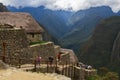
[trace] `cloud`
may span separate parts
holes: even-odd
[[[56,10],[62,9],[63,10],[70,10],[77,11],[83,9],[87,9],[91,7],[101,6],[106,5],[106,6],[110,6],[114,12],[116,12],[120,10],[120,0],[0,0],[0,2],[1,2],[6,5],[9,5],[14,6],[18,8],[20,6],[24,7],[28,6],[26,7],[30,6],[33,7],[44,6],[49,9]]]

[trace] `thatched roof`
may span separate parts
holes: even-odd
[[[0,12],[0,25],[8,24],[9,25],[14,26],[14,28],[21,28],[25,29],[27,33],[39,33],[43,32],[43,30],[40,26],[33,18],[29,13],[25,13],[15,12]]]

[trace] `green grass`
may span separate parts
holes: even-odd
[[[30,42],[30,45],[41,44],[48,43],[45,41],[40,41],[36,42]]]

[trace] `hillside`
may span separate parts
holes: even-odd
[[[119,32],[115,40],[114,41],[112,52],[111,57],[111,63],[112,67],[111,65],[112,69],[113,69],[117,72],[119,72],[120,74],[120,68],[119,70],[120,62],[120,32]]]
[[[0,5],[0,12],[8,12],[8,11],[7,7],[2,4],[1,2]]]
[[[63,35],[64,35],[67,30],[68,32],[69,27],[66,26],[66,23],[68,19],[72,14],[72,12],[63,11],[57,10],[59,11],[54,11],[49,9],[45,9],[44,6],[41,6],[36,8],[30,7],[20,8],[18,9],[14,7],[8,6],[7,8],[12,12],[27,12],[31,14],[36,20],[37,21],[42,25],[43,25],[48,32],[49,34],[58,39],[59,38]]]
[[[98,23],[102,20],[111,16],[117,15],[114,13],[113,12],[110,7],[104,6],[100,7],[93,7],[89,9],[85,10],[82,10],[75,13],[71,18],[69,22],[69,25],[70,23],[72,27],[70,31],[63,36],[61,40],[62,42],[60,43],[64,46],[70,47],[70,46],[72,47],[77,45],[78,44],[80,45],[77,47],[81,47],[79,46],[84,43],[90,38],[92,34],[94,29]]]
[[[51,35],[47,29],[41,24],[39,22],[39,24],[43,29],[44,31],[42,35],[44,41],[51,41],[57,43],[55,44],[59,44],[57,39]]]
[[[120,31],[118,35],[117,36],[117,37],[114,42],[113,47],[111,58],[111,62],[115,65],[115,64],[119,64],[120,62]]]
[[[120,31],[120,17],[118,16],[114,16],[116,17],[111,17],[102,21],[101,22],[96,28],[93,34],[93,35],[87,43],[83,46],[82,47],[80,50],[80,58],[79,56],[80,61],[84,62],[85,63],[90,64],[96,67],[104,67],[102,66],[106,67],[111,68],[110,66],[112,66],[111,63],[111,57],[119,61],[118,57],[119,58],[118,54],[119,55],[118,53],[114,53],[114,51],[117,52],[119,51],[118,47],[119,43],[118,39],[117,41],[118,37],[117,39],[118,34]],[[117,40],[116,41],[116,42],[113,41]],[[112,50],[113,48],[113,52]],[[118,67],[117,65],[116,67]],[[115,71],[115,68],[114,69]]]
[[[65,11],[61,10],[57,10],[55,11],[44,8],[44,6],[36,7],[37,8],[29,7],[22,8],[17,9],[14,7],[8,6],[8,8],[10,11],[17,12],[27,12],[31,14],[40,24],[44,26],[44,29],[55,39],[51,39],[54,41],[59,44],[63,47],[74,49],[76,51],[78,51],[80,46],[84,43],[90,38],[92,34],[94,29],[98,23],[102,20],[111,16],[118,15],[113,12],[110,7],[106,6],[97,7],[93,7],[85,10],[81,10],[76,12]]]

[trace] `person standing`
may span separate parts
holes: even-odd
[[[51,56],[47,59],[49,59],[49,63],[51,67],[52,66],[54,58],[52,57],[54,56]]]
[[[42,59],[39,55],[37,58],[37,63],[40,67],[41,62],[41,58]]]

